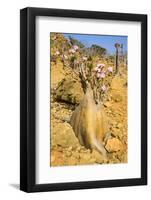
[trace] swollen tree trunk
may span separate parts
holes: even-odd
[[[106,151],[103,145],[103,141],[106,131],[105,119],[105,115],[101,104],[96,104],[93,94],[93,90],[89,87],[86,91],[83,99],[79,105],[75,110],[71,118],[71,126],[72,126],[76,136],[79,140],[80,144],[85,146],[87,148],[91,149],[95,149],[99,152],[105,156],[106,156]]]

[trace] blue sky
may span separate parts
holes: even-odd
[[[83,34],[71,34],[65,33],[64,35],[67,39],[70,36],[78,40],[83,43],[86,47],[90,47],[93,44],[95,44],[103,47],[107,49],[107,52],[111,54],[115,53],[115,49],[114,44],[117,43],[123,44],[123,50],[124,52],[127,51],[127,36],[121,36],[105,35],[99,35]]]

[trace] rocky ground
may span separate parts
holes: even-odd
[[[51,123],[50,160],[50,166],[65,166],[70,165],[93,164],[120,163],[124,163],[127,162],[127,71],[124,66],[121,66],[121,70],[119,75],[114,77],[111,84],[111,89],[105,102],[104,101],[104,106],[108,119],[108,123],[109,131],[104,141],[104,145],[108,153],[106,159],[99,153],[95,150],[91,151],[80,145],[74,133],[72,128],[69,123],[70,118],[75,108],[78,104],[83,96],[83,92],[80,86],[80,83],[77,78],[73,76],[71,72],[63,69],[63,66],[61,62],[51,65]]]

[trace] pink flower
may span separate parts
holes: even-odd
[[[60,53],[61,52],[57,51],[56,50],[55,55],[60,55]]]
[[[98,73],[102,73],[100,72],[102,71],[99,67],[97,71]]]
[[[102,73],[98,73],[100,74],[100,78],[105,78],[105,73],[104,72],[100,72]]]
[[[74,45],[73,48],[75,51],[79,49],[80,48],[76,45]]]
[[[111,72],[113,72],[113,68],[112,67],[108,67],[108,71]]]
[[[97,78],[100,78],[100,73],[98,73],[96,74]]]
[[[97,72],[99,68],[97,67],[95,67],[94,70],[95,71]]]
[[[94,71],[99,72],[99,73],[103,71],[102,70],[105,66],[105,64],[99,63],[99,65],[98,63],[94,69]]]
[[[97,66],[98,68],[102,68],[105,67],[105,64],[101,63],[98,63]]]
[[[77,52],[73,49],[71,49],[70,48],[69,53],[74,53]]]
[[[100,88],[104,91],[106,91],[106,89],[107,89],[105,85],[104,85]]]
[[[105,73],[103,72],[99,73],[97,73],[97,78],[105,78]]]

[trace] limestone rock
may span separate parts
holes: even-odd
[[[55,97],[56,100],[61,101],[62,101],[73,104],[79,104],[83,96],[83,90],[81,86],[80,82],[73,79],[71,79],[68,77],[64,79],[63,79],[59,84],[56,90]]]
[[[122,92],[123,94],[123,80],[119,77],[117,76],[113,78],[111,84],[111,99],[116,102],[121,102],[123,99]]]
[[[54,88],[56,88],[56,86],[57,86],[59,82],[63,80],[63,78],[65,78],[63,67],[63,65],[60,61],[59,63],[56,64],[58,65],[52,64],[51,67],[51,93],[52,93]]]
[[[111,138],[113,139],[109,139],[108,138],[107,143],[105,147],[108,152],[112,152],[123,151],[123,144],[122,143],[119,139],[115,138]]]
[[[53,135],[55,135],[54,139],[53,137],[52,139],[53,143],[57,144],[57,145],[62,147],[65,148],[74,147],[76,148],[79,144],[78,140],[75,135],[71,126],[67,123],[58,123],[57,127],[55,127],[55,129],[53,133]]]

